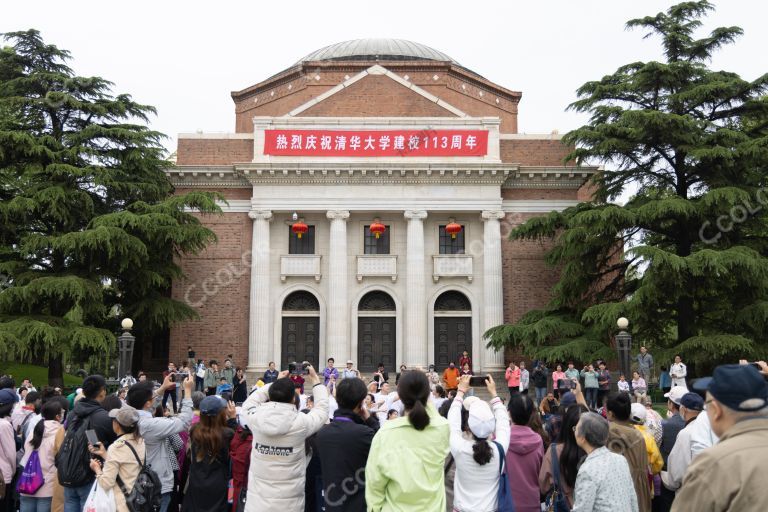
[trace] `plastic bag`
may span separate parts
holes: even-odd
[[[112,488],[106,491],[95,481],[87,498],[83,512],[116,512],[116,505],[115,498]]]
[[[38,451],[33,450],[17,482],[16,490],[21,494],[30,495],[34,495],[44,484],[44,479],[39,458]]]

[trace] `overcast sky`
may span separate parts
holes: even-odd
[[[625,20],[657,13],[673,3],[661,1],[498,1],[494,2],[395,0],[385,2],[326,0],[318,1],[151,1],[114,2],[102,1],[71,1],[3,2],[0,32],[37,28],[48,42],[70,51],[74,57],[70,64],[79,75],[98,75],[115,82],[115,92],[131,93],[137,101],[156,106],[159,113],[152,126],[170,136],[167,147],[174,148],[176,133],[200,130],[207,132],[234,132],[234,107],[229,93],[254,84],[282,70],[313,50],[344,40],[372,37],[401,38],[423,43],[447,54],[464,66],[509,89],[523,91],[519,117],[519,132],[534,133],[565,132],[584,123],[584,117],[564,110],[575,98],[575,89],[588,80],[597,79],[627,62],[660,58],[658,40],[643,40],[641,31],[625,31]],[[716,11],[704,23],[707,31],[717,26],[740,25],[746,33],[737,43],[717,53],[711,67],[736,72],[751,80],[767,71],[765,52],[768,47],[768,32],[764,28],[768,6],[765,2],[719,0]]]

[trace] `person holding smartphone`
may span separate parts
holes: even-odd
[[[113,490],[117,512],[129,512],[124,495],[117,481],[118,476],[127,492],[131,491],[138,476],[141,468],[140,461],[145,461],[146,449],[144,440],[139,434],[139,412],[132,407],[125,405],[121,408],[111,410],[108,414],[112,420],[114,433],[119,437],[111,444],[108,450],[100,443],[94,431],[90,430],[86,431],[89,443],[89,450],[92,455],[99,457],[101,461],[95,457],[91,459],[90,467],[96,476],[97,483],[106,491]]]
[[[167,409],[167,402],[169,397],[171,398],[174,414],[178,412],[177,401],[177,389],[175,381],[176,368],[175,363],[169,361],[167,370],[162,373],[164,378],[171,376],[170,384],[168,388],[166,388],[162,399],[162,403],[163,409]]]

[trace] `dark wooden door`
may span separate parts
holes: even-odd
[[[375,372],[379,363],[383,363],[387,371],[392,375],[396,368],[396,317],[358,317],[358,363],[360,372]]]
[[[299,362],[308,361],[316,368],[321,368],[319,365],[319,317],[283,317],[282,322],[282,349],[281,368],[286,369],[289,362]]]
[[[472,357],[472,334],[471,317],[435,317],[434,322],[435,364],[438,371],[444,370],[452,360],[458,365],[459,359],[465,349]]]

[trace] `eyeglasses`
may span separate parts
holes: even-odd
[[[714,401],[714,399],[710,399],[710,400],[705,401],[703,406],[703,410],[706,411],[708,408],[708,404]]]

